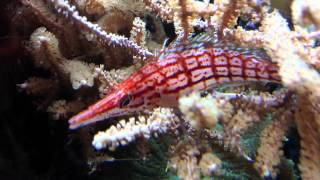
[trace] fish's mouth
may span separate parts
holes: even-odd
[[[93,122],[94,121],[89,120],[92,115],[93,114],[89,111],[84,111],[78,114],[79,115],[74,116],[68,121],[69,125],[69,128],[72,129],[76,129],[80,127],[84,126]]]
[[[118,102],[119,100],[123,95],[122,91],[117,91],[119,92],[113,93],[104,98],[100,100],[96,103],[92,105],[87,109],[74,116],[68,121],[69,123],[69,128],[71,129],[75,129],[95,122],[103,120],[123,114],[126,110],[124,108],[120,108]]]
[[[84,111],[77,115],[73,117],[68,121],[69,125],[69,129],[75,129],[91,124],[101,121],[110,119],[111,118],[120,117],[124,117],[126,116],[135,113],[125,109],[117,109],[97,115],[93,116],[95,117],[90,117],[92,116],[91,112],[85,111]]]

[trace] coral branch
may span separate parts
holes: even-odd
[[[284,137],[291,125],[293,121],[293,112],[290,106],[293,104],[290,104],[280,109],[273,115],[273,119],[272,123],[267,126],[263,131],[261,137],[260,147],[257,151],[257,155],[255,164],[255,168],[259,171],[261,176],[266,178],[269,177],[275,178],[278,172],[278,168],[283,154],[282,148]]]
[[[225,28],[235,25],[237,17],[239,16],[240,10],[238,7],[241,7],[241,3],[243,6],[243,1],[230,0],[224,1],[221,0],[216,2],[217,6],[218,5],[217,15],[213,17],[211,21],[213,21],[214,27],[216,28],[219,40],[220,39],[222,39],[224,35],[223,32]]]
[[[193,127],[199,130],[203,129],[204,128],[214,128],[219,119],[221,115],[221,111],[220,113],[218,109],[218,103],[210,96],[205,97],[207,98],[201,98],[199,93],[194,93],[189,96],[180,98],[179,101],[179,107],[182,112],[184,115],[185,120],[189,122]]]
[[[300,145],[301,143],[300,158],[300,163],[299,168],[301,172],[301,177],[308,180],[320,178],[320,174],[320,127],[319,108],[313,106],[309,100],[303,97],[299,98],[299,108],[296,114],[296,122],[298,127],[299,134],[301,138]]]
[[[125,122],[125,120],[120,121],[120,123],[116,126],[112,126],[104,132],[100,132],[96,134],[92,143],[96,149],[102,149],[107,147],[111,150],[115,150],[119,145],[125,145],[133,141],[139,137],[143,137],[149,139],[151,135],[155,135],[167,132],[169,130],[174,127],[177,122],[179,121],[177,117],[172,113],[170,109],[161,108],[154,110],[153,114],[147,119],[143,116],[140,116],[137,121],[133,118],[129,119],[129,122]]]
[[[143,1],[146,5],[148,7],[158,15],[162,19],[167,21],[168,22],[172,22],[173,18],[173,13],[171,9],[163,3],[160,3],[155,0],[143,0]]]
[[[60,13],[66,17],[66,18],[70,18],[73,22],[81,28],[82,28],[86,31],[92,33],[92,36],[98,39],[102,44],[115,46],[122,47],[128,49],[134,53],[132,54],[137,54],[143,58],[147,58],[153,56],[153,54],[147,50],[142,48],[135,43],[129,40],[128,38],[110,33],[108,33],[103,30],[96,24],[89,22],[86,17],[81,17],[75,7],[70,5],[67,1],[63,0],[51,0],[48,2],[51,2],[54,6],[58,13]]]
[[[59,43],[55,36],[44,28],[39,28],[31,35],[31,42],[33,47],[32,51],[35,57],[35,63],[39,66],[51,69],[52,74],[57,74],[60,80],[66,84],[70,84],[64,78],[70,76],[70,81],[73,89],[78,89],[82,86],[93,86],[93,78],[94,80],[93,72],[94,66],[93,64],[89,65],[84,62],[77,60],[69,60],[63,57],[60,51],[59,47]]]
[[[271,37],[269,38],[265,38],[264,45],[267,50],[267,52],[274,61],[277,61],[280,67],[280,74],[285,85],[293,89],[296,89],[302,92],[305,91],[305,87],[311,91],[316,93],[320,96],[319,92],[320,82],[320,77],[319,73],[309,67],[303,60],[300,56],[294,53],[298,51],[299,46],[291,40],[289,35],[290,31],[285,20],[281,16],[278,12],[273,12],[265,17],[262,27],[266,37]],[[274,28],[278,29],[278,33],[274,35]],[[297,83],[302,85],[296,86]],[[285,54],[281,52],[286,52]]]
[[[43,25],[45,25],[47,29],[48,29],[55,34],[59,40],[61,49],[63,54],[69,57],[77,55],[81,52],[79,52],[80,43],[79,38],[75,32],[77,30],[68,25],[65,24],[67,23],[63,20],[58,18],[58,15],[57,15],[48,7],[46,5],[42,0],[21,0],[25,5],[29,7]]]

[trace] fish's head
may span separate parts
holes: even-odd
[[[104,98],[100,100],[94,104],[90,106],[85,110],[74,116],[69,120],[69,128],[71,129],[75,129],[79,127],[83,126],[99,121],[113,117],[115,117],[125,115],[132,112],[140,110],[140,106],[136,106],[135,104],[139,103],[139,98],[134,98],[131,91],[126,88],[121,88],[123,89],[114,90],[111,92]]]

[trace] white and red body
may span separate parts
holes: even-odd
[[[199,91],[209,89],[221,84],[230,83],[236,83],[238,84],[250,82],[280,82],[277,66],[269,61],[267,56],[261,55],[257,53],[259,51],[251,51],[247,49],[238,48],[221,43],[199,42],[193,42],[188,45],[183,44],[175,46],[174,48],[164,50],[157,59],[151,61],[123,82],[117,86],[117,88],[104,98],[69,120],[70,126],[73,129],[89,123],[109,118],[126,114],[130,112],[139,111],[146,108],[151,108],[159,106],[169,107],[173,107],[177,106],[179,97],[195,90]]]

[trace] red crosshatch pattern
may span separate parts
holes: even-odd
[[[247,50],[243,50],[240,48],[229,48],[220,44],[208,43],[198,43],[194,42],[189,45],[179,45],[170,49],[164,50],[157,59],[150,62],[122,83],[117,86],[118,90],[109,94],[109,95],[70,120],[70,127],[75,128],[87,123],[115,116],[126,114],[126,113],[156,106],[176,106],[178,97],[195,90],[203,90],[214,87],[223,83],[238,83],[251,81],[262,82],[275,82],[279,84],[278,67],[268,61],[268,57],[261,56]],[[120,101],[130,93],[131,102],[125,107],[118,108]]]

